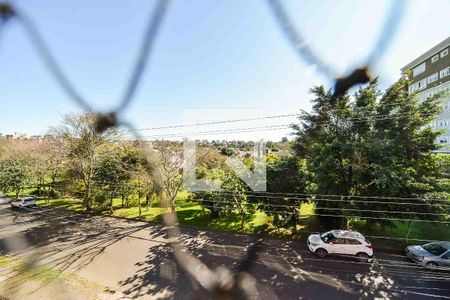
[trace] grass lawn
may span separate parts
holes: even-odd
[[[439,240],[448,241],[450,236],[450,228],[449,224],[435,223],[417,221],[411,222],[409,233],[408,236],[408,222],[397,221],[393,221],[393,227],[386,227],[384,228],[378,225],[375,226],[371,225],[369,229],[364,220],[351,222],[352,229],[353,228],[368,236],[374,236],[378,238],[369,238],[376,245],[382,245],[384,249],[403,250],[407,245],[418,244],[423,244],[430,240]]]
[[[241,226],[241,220],[238,212],[231,212],[227,217],[215,219],[210,218],[211,213],[208,208],[204,208],[199,204],[194,201],[186,200],[188,196],[188,192],[184,191],[180,191],[175,202],[178,220],[180,224],[202,228],[211,228],[232,231],[239,231]],[[125,218],[139,218],[143,220],[160,222],[163,214],[167,208],[160,207],[158,202],[154,201],[150,207],[145,206],[145,201],[141,199],[141,214],[140,218],[136,198],[129,202],[135,206],[126,207],[122,207],[122,199],[117,198],[112,201],[114,210],[113,216]],[[271,217],[267,216],[264,212],[257,212],[253,214],[247,214],[245,218],[243,232],[252,233],[263,229],[270,228],[270,223]],[[46,200],[37,200],[38,206],[64,209],[74,211],[84,211],[82,200],[78,199],[66,198],[68,199],[51,199],[48,204]],[[301,209],[301,214],[307,214],[311,213],[313,209],[313,205],[309,204],[304,204]],[[290,232],[281,232],[277,231],[276,235],[288,235]],[[109,210],[104,210],[99,212],[109,215]]]
[[[42,265],[36,265],[19,257],[6,256],[0,255],[0,270],[2,273],[2,281],[0,287],[0,294],[16,299],[20,299],[24,298],[31,299],[49,299],[58,298],[62,293],[73,294],[80,294],[90,299],[106,299],[105,287],[75,274],[55,269]]]
[[[78,199],[70,198],[66,198],[62,199],[51,199],[48,204],[47,201],[42,199],[36,201],[38,206],[55,208],[59,208],[74,211],[82,211],[84,210],[82,200]]]
[[[189,192],[181,191],[178,195],[175,203],[178,220],[181,225],[192,226],[205,229],[210,228],[228,231],[239,231],[247,233],[264,232],[276,237],[305,238],[312,232],[322,231],[323,229],[317,218],[313,216],[302,218],[295,231],[283,228],[277,229],[272,224],[272,217],[267,215],[263,212],[258,211],[253,214],[246,215],[243,229],[241,231],[241,220],[237,211],[231,212],[227,217],[212,219],[210,210],[191,200],[187,200]],[[349,224],[351,228],[371,237],[371,241],[380,248],[381,246],[386,249],[402,250],[407,244],[424,243],[419,240],[447,240],[450,235],[450,226],[446,224],[419,222],[411,222],[408,240],[406,240],[408,229],[408,222],[394,221],[395,227],[368,226],[365,221],[357,220],[351,220]],[[118,198],[113,200],[114,211],[112,216],[126,218],[139,218],[143,220],[160,222],[166,208],[160,207],[158,202],[154,201],[150,207],[145,206],[145,201],[141,200],[141,214],[140,218],[136,199],[130,201],[131,207],[122,207],[122,200]],[[82,201],[78,199],[53,199],[48,203],[44,200],[38,200],[38,205],[75,211],[84,211]],[[300,215],[309,215],[314,213],[315,205],[311,203],[303,203],[300,209]],[[393,237],[397,239],[373,238],[373,236],[386,237]],[[109,216],[109,210],[97,211]]]

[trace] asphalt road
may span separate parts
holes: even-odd
[[[112,299],[136,298],[149,299],[197,299],[204,297],[171,259],[171,248],[161,226],[148,223],[46,209],[36,209],[32,211],[13,210],[3,204],[0,208],[0,251],[4,254],[15,255],[45,265],[78,275],[108,288]],[[450,273],[446,271],[433,271],[414,265],[403,256],[379,252],[375,248],[375,259],[370,263],[360,262],[352,258],[336,257],[318,258],[307,250],[306,245],[297,241],[290,241],[266,239],[262,249],[248,271],[255,279],[260,299],[364,299],[379,298],[402,299],[423,299],[450,298]],[[211,268],[223,266],[236,270],[245,254],[246,248],[254,241],[255,237],[216,231],[208,231],[183,228],[181,240],[188,249]]]

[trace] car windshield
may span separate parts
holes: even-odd
[[[328,243],[332,240],[336,238],[335,237],[331,232],[328,232],[321,234],[320,237],[321,238],[323,242]]]
[[[437,243],[430,243],[422,246],[422,248],[434,255],[440,255],[444,253],[444,252],[448,250],[446,249]]]

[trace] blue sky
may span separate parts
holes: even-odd
[[[265,1],[242,1],[174,0],[170,5],[136,98],[124,116],[138,128],[144,128],[184,123],[187,109],[199,111],[196,118],[186,121],[191,122],[231,119],[235,110],[237,118],[279,114],[289,114],[310,109],[308,90],[314,84],[331,84],[327,79],[315,72],[315,68],[302,61],[287,42],[274,19]],[[107,110],[116,106],[123,91],[140,44],[144,29],[155,2],[139,0],[126,1],[110,0],[70,1],[24,0],[14,2],[34,19],[62,67],[78,89],[98,110]],[[12,21],[2,32],[0,39],[0,100],[2,104],[2,117],[0,121],[0,132],[4,134],[16,132],[31,134],[44,134],[49,126],[58,124],[65,113],[81,111],[62,91],[47,71],[18,23]],[[369,53],[378,36],[391,1],[341,1],[309,0],[284,2],[291,16],[318,54],[342,73],[363,61]],[[375,70],[385,87],[399,77],[401,67],[434,45],[450,35],[448,16],[450,0],[410,0],[395,40]],[[189,131],[199,131],[280,124],[288,124],[294,120],[282,119],[196,128]],[[286,131],[251,133],[250,138],[279,139]],[[143,131],[145,135],[172,133],[181,131],[174,129],[163,131]],[[241,134],[213,136],[220,139],[246,138]]]

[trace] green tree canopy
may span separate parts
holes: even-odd
[[[303,112],[299,118],[300,123],[293,126],[296,138],[293,146],[297,156],[306,160],[315,193],[330,195],[343,195],[340,202],[327,199],[317,201],[316,213],[323,216],[322,221],[329,227],[346,226],[347,217],[333,217],[333,215],[346,216],[362,216],[386,225],[391,223],[380,218],[414,218],[414,214],[407,211],[425,211],[436,210],[427,196],[439,191],[435,179],[441,175],[440,166],[434,153],[439,148],[434,142],[439,133],[431,129],[428,124],[441,110],[436,97],[420,102],[415,95],[407,92],[407,80],[401,79],[382,93],[375,81],[368,86],[360,89],[352,96],[346,95],[334,98],[331,90],[327,90],[322,86],[315,87],[310,91],[314,95],[313,104],[313,111],[309,113]],[[398,206],[393,200],[391,205],[377,205],[373,203],[352,204],[351,199],[366,196],[420,197],[431,206],[415,207]],[[404,210],[406,214],[396,215],[388,212],[384,213],[378,211],[390,211]]]

